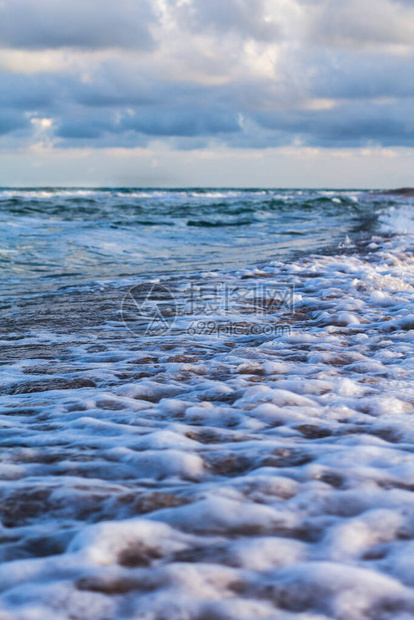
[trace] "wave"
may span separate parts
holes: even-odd
[[[239,220],[191,220],[187,221],[187,226],[192,227],[203,227],[207,228],[226,227],[230,226],[234,227],[241,226],[247,226],[252,224],[254,220],[252,219],[241,219]]]
[[[152,298],[154,281],[137,290],[96,287],[92,292],[67,290],[66,295],[15,301],[0,336],[2,347],[0,421],[2,425],[0,579],[0,614],[6,618],[56,617],[100,620],[126,616],[157,618],[273,618],[278,617],[411,618],[414,607],[412,560],[413,429],[414,281],[411,253],[403,251],[407,238],[376,236],[362,252],[315,255],[229,271],[159,279],[158,297]],[[166,332],[163,321],[154,324],[160,333],[142,333],[137,315],[152,320],[161,298],[173,314],[174,324]]]
[[[203,189],[93,188],[60,189],[33,188],[24,190],[0,189],[0,245],[4,250],[2,264],[4,290],[31,290],[37,274],[37,265],[42,265],[50,281],[50,287],[59,285],[59,274],[76,272],[73,283],[101,278],[115,279],[122,274],[158,274],[198,270],[201,264],[207,270],[240,265],[240,246],[245,264],[266,261],[309,252],[331,252],[342,245],[348,236],[354,244],[370,235],[409,232],[413,227],[409,205],[402,197],[380,195],[367,192],[315,190]],[[99,261],[99,250],[105,258]]]
[[[414,203],[410,205],[391,206],[385,213],[380,214],[379,220],[381,225],[381,230],[386,233],[404,235],[410,235],[414,234]]]

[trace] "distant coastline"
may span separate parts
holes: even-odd
[[[398,195],[404,197],[414,197],[414,188],[405,187],[407,188],[402,188],[390,190],[385,190],[377,193],[380,193],[378,194],[394,195]]]

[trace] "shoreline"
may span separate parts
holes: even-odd
[[[75,321],[70,334],[51,332],[49,343],[47,325],[8,344],[17,354],[2,366],[3,380],[9,378],[10,389],[2,397],[0,419],[9,431],[1,443],[6,475],[2,488],[1,516],[4,541],[0,608],[7,614],[9,595],[27,593],[46,618],[65,592],[65,613],[73,615],[85,595],[94,607],[94,618],[117,617],[128,600],[138,614],[149,613],[156,617],[174,595],[177,619],[192,609],[198,614],[223,613],[238,620],[241,609],[268,619],[276,613],[340,613],[345,620],[355,620],[355,608],[342,600],[345,589],[371,614],[387,608],[390,598],[401,613],[414,609],[411,575],[405,568],[412,557],[410,542],[412,497],[412,442],[414,330],[413,274],[410,242],[393,237],[374,241],[366,253],[311,256],[294,263],[275,263],[249,273],[233,274],[229,290],[266,285],[281,279],[294,285],[295,306],[290,315],[292,331],[262,340],[204,333],[190,338],[182,335],[191,314],[178,314],[178,330],[152,336],[126,333],[107,321],[96,331]],[[236,321],[247,324],[253,318],[240,303],[251,301],[245,294],[233,313]],[[223,307],[208,308],[207,320],[224,321]],[[276,312],[253,317],[256,322],[273,321]],[[25,618],[24,602],[13,609]]]

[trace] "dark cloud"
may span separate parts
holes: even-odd
[[[1,125],[3,134],[27,125],[27,117],[31,115],[53,119],[54,134],[61,144],[97,146],[121,146],[130,147],[149,138],[185,138],[184,148],[196,147],[200,137],[215,138],[230,145],[256,148],[298,142],[309,145],[332,146],[362,146],[373,142],[386,145],[408,145],[414,139],[414,123],[412,119],[413,92],[403,97],[392,97],[392,90],[375,90],[374,95],[389,95],[389,100],[362,98],[360,82],[331,80],[328,71],[326,75],[315,74],[312,97],[329,97],[326,109],[322,100],[321,109],[312,109],[312,98],[308,107],[306,100],[293,107],[284,105],[284,97],[278,98],[277,88],[264,81],[247,81],[234,88],[231,84],[212,87],[181,83],[167,84],[154,79],[151,99],[149,104],[146,87],[140,92],[139,79],[136,83],[136,89],[118,90],[116,97],[108,98],[109,90],[91,82],[85,90],[85,84],[73,76],[56,76],[53,85],[50,76],[31,76],[26,94],[22,87],[26,78],[8,80],[8,90],[13,89],[14,104],[12,111],[4,94],[0,98],[0,106],[6,114]],[[345,94],[349,97],[343,100],[341,94]]]
[[[234,33],[260,41],[274,41],[281,37],[281,28],[266,16],[266,2],[262,0],[193,0],[192,2],[180,5],[176,13],[182,24],[193,31],[198,32],[207,32],[211,31],[222,34],[227,33]]]
[[[312,146],[351,147],[373,144],[411,146],[414,136],[412,109],[414,94],[413,51],[406,43],[407,33],[413,25],[411,4],[395,0],[377,0],[392,16],[388,34],[381,14],[371,26],[367,17],[377,6],[373,0],[368,0],[358,15],[349,11],[356,6],[356,0],[344,0],[340,5],[332,0],[291,0],[290,10],[298,2],[301,25],[293,42],[286,41],[277,48],[274,76],[267,46],[280,40],[279,15],[281,24],[287,18],[283,10],[290,2],[239,0],[196,0],[183,4],[169,0],[170,20],[164,39],[157,34],[157,48],[146,54],[131,52],[106,56],[97,62],[94,54],[81,53],[80,62],[66,69],[28,75],[13,73],[12,69],[0,75],[0,134],[27,135],[31,126],[36,140],[42,126],[30,119],[51,118],[51,126],[46,125],[48,136],[61,146],[111,146],[130,147],[147,144],[153,138],[162,139],[177,149],[198,148],[214,141],[232,146],[258,148],[299,143]],[[153,44],[151,28],[162,20],[148,0],[122,0],[112,5],[106,0],[70,3],[62,0],[7,0],[0,3],[0,35],[4,44],[24,49],[72,46],[88,49],[116,46],[150,49]],[[258,40],[261,56],[246,57],[246,39]],[[207,58],[222,66],[218,77],[205,70]],[[392,42],[404,45],[397,53],[390,52],[385,46]],[[399,35],[397,26],[405,14],[407,22]],[[360,41],[381,46],[371,48]],[[231,48],[231,59],[223,52]],[[201,33],[202,47],[196,37]]]
[[[119,133],[116,129],[116,123],[114,119],[108,118],[104,118],[100,119],[95,116],[91,119],[90,115],[82,114],[76,114],[63,118],[54,134],[59,138],[71,140],[96,140],[108,133]]]
[[[74,0],[3,0],[0,4],[0,46],[24,49],[53,49],[67,47],[76,47],[90,49],[117,47],[125,48],[152,49],[154,42],[150,28],[156,21],[155,13],[149,0]]]
[[[170,108],[161,103],[154,108],[144,106],[126,110],[121,107],[117,113],[111,110],[99,108],[94,110],[78,108],[67,114],[60,120],[56,133],[57,138],[73,140],[96,140],[109,134],[117,135],[121,145],[125,145],[123,137],[127,136],[127,142],[129,146],[131,132],[150,137],[171,137],[194,138],[205,136],[220,136],[237,132],[241,130],[236,114],[233,110],[222,107],[212,101],[210,106],[179,106],[172,100]]]
[[[12,111],[8,110],[0,110],[0,135],[4,135],[9,134],[18,130],[24,129],[30,127],[30,123],[23,115],[17,114]]]
[[[159,109],[156,115],[152,109],[140,111],[133,117],[126,118],[123,123],[124,128],[134,130],[150,136],[167,136],[194,137],[210,135],[218,135],[224,133],[232,133],[240,131],[240,126],[237,120],[236,112],[221,108],[212,102],[212,107],[201,105],[181,108],[177,110],[171,109]]]
[[[57,91],[59,87],[59,80],[56,76],[40,75],[19,75],[8,73],[0,74],[0,108],[26,111],[49,110],[57,98]],[[65,85],[61,83],[61,93],[64,93]]]
[[[288,137],[294,136],[303,144],[309,146],[352,147],[361,147],[371,144],[377,144],[385,146],[408,146],[413,143],[414,135],[414,121],[412,117],[412,100],[406,102],[375,106],[361,102],[340,104],[329,110],[303,110],[285,111],[275,114],[256,114],[256,121],[261,127],[284,134]]]
[[[348,55],[343,52],[333,55],[328,51],[313,55],[310,53],[308,57],[308,66],[312,67],[312,78],[311,91],[313,95],[320,97],[331,97],[337,99],[374,99],[387,97],[404,98],[414,96],[414,78],[413,65],[414,55],[410,54],[401,56],[369,53],[354,55]]]

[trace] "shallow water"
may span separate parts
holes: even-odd
[[[148,256],[135,259],[126,233],[125,264],[116,251],[105,262],[93,255],[91,238],[99,230],[110,245],[115,206],[102,204],[98,211],[73,206],[73,192],[34,191],[23,200],[45,202],[35,215],[3,205],[1,218],[15,227],[15,236],[2,233],[6,256],[19,247],[20,262],[5,259],[1,337],[0,569],[0,619],[141,618],[154,620],[270,618],[406,619],[414,617],[414,271],[412,201],[364,193],[279,192],[281,203],[263,225],[187,227],[193,217],[211,222],[240,216],[231,200],[244,201],[256,220],[257,204],[270,193],[228,191],[221,208],[203,203],[224,192],[194,192],[194,204],[188,205],[190,192],[114,192],[138,201],[150,200],[158,218],[173,218],[170,194],[179,196],[177,211],[189,210],[182,223],[147,234]],[[185,249],[156,269],[156,234],[168,241],[169,252],[181,243]],[[193,245],[196,230],[202,229],[206,245],[202,267]],[[68,254],[84,251],[71,275],[64,274]],[[256,246],[256,254],[239,251],[247,236]],[[135,222],[129,231],[141,245],[140,229]],[[291,231],[285,247],[280,239],[283,225]],[[317,204],[307,210],[313,195]],[[69,199],[68,212],[60,205]]]
[[[135,278],[213,269],[231,269],[239,266],[243,255],[243,265],[253,264],[333,245],[337,245],[356,230],[375,227],[378,215],[384,208],[383,200],[369,193],[349,192],[266,190],[78,190],[22,190],[2,189],[0,193],[0,263],[3,275],[1,294],[55,291],[60,287],[121,280],[130,277]]]

